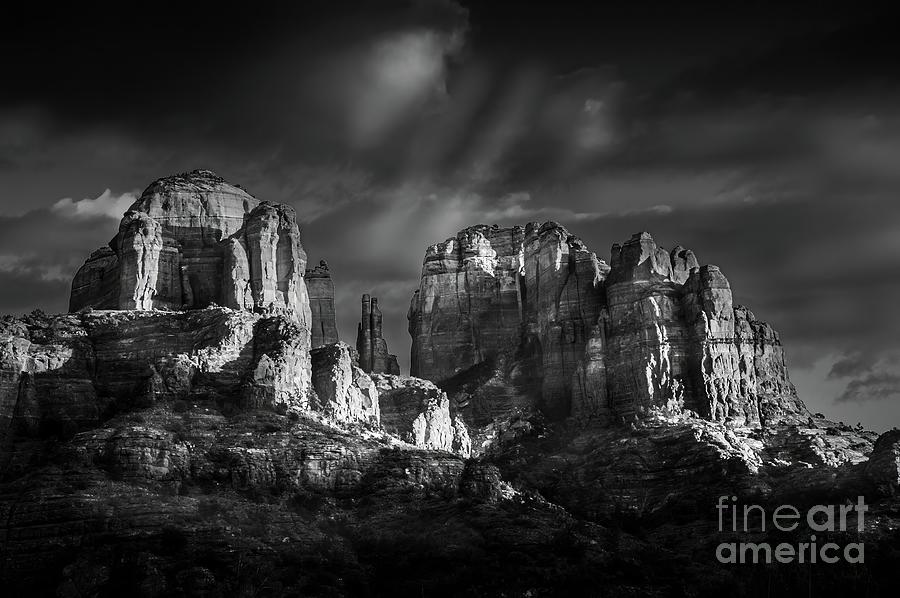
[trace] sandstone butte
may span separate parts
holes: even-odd
[[[475,226],[427,249],[419,289],[414,293],[409,310],[412,373],[443,386],[468,389],[463,395],[471,423],[482,424],[517,407],[539,406],[546,415],[613,423],[657,413],[676,415],[691,413],[707,420],[754,428],[807,421],[810,415],[791,384],[778,334],[744,307],[734,305],[729,283],[717,266],[701,266],[693,252],[677,246],[671,252],[659,247],[648,233],[636,234],[623,245],[613,244],[610,263],[603,261],[559,224],[551,222],[510,228]]]
[[[0,581],[7,595],[101,596],[380,595],[697,595],[891,594],[898,557],[900,431],[878,435],[811,414],[793,389],[777,332],[734,302],[726,276],[681,247],[666,252],[644,232],[613,248],[607,263],[555,222],[509,228],[474,226],[428,249],[409,312],[412,376],[402,376],[389,361],[377,305],[363,303],[358,350],[338,341],[334,318],[334,285],[325,263],[309,269],[292,208],[259,200],[207,170],[159,179],[130,207],[110,245],[93,253],[72,280],[71,313],[0,320]],[[870,508],[865,529],[866,564],[860,567],[724,567],[716,561],[718,496],[759,504],[838,504],[864,496]],[[808,543],[808,529],[781,538]]]

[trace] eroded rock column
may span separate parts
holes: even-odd
[[[118,307],[122,309],[153,310],[159,269],[160,255],[163,244],[161,226],[154,220],[142,212],[128,212],[120,225],[118,256],[120,285]]]
[[[378,373],[399,374],[400,371],[396,356],[388,352],[387,344],[383,337],[383,317],[378,305],[377,299],[365,293],[361,299],[361,321],[358,326],[357,349],[359,356],[360,367],[368,373]]]
[[[329,344],[337,343],[339,339],[336,324],[334,297],[334,286],[328,264],[322,259],[316,267],[307,270],[304,276],[310,298],[310,305],[312,317],[312,347],[314,348]]]

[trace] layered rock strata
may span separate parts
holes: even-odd
[[[376,374],[372,377],[378,390],[382,426],[384,430],[417,447],[451,452],[468,458],[473,450],[466,425],[459,416],[451,412],[451,405],[447,395],[431,382],[413,377],[384,374]]]
[[[803,419],[809,415],[790,383],[778,334],[745,308],[733,305],[729,283],[716,266],[700,266],[693,253],[680,247],[670,252],[658,247],[647,232],[636,235],[624,245],[614,245],[609,266],[560,225],[550,222],[509,228],[474,226],[427,250],[419,289],[412,298],[409,314],[412,374],[431,380],[457,395],[472,408],[463,411],[469,421],[482,424],[517,409],[537,406],[553,417],[579,416],[612,422],[661,411],[671,413],[694,412],[708,419],[755,427]]]
[[[304,277],[307,287],[310,301],[311,315],[311,347],[316,348],[325,345],[337,343],[339,340],[336,322],[334,296],[334,286],[328,264],[322,259],[317,266],[307,270]]]
[[[11,433],[28,436],[45,435],[52,432],[66,435],[97,424],[122,409],[151,405],[158,401],[210,401],[233,408],[266,408],[281,411],[307,411],[315,394],[311,382],[308,331],[283,315],[264,316],[220,307],[174,313],[131,311],[101,311],[55,316],[32,315],[21,320],[6,319],[0,325],[0,439]]]
[[[562,415],[570,412],[571,378],[581,360],[587,338],[601,308],[602,281],[609,269],[578,239],[555,223],[508,228],[481,226],[467,228],[445,242],[427,248],[421,283],[412,300],[408,316],[412,339],[411,373],[442,385],[474,367],[489,379],[499,377],[512,383],[513,391],[502,393],[510,405],[539,403],[549,411]],[[476,401],[478,410],[488,414],[492,412],[489,399]]]
[[[293,209],[288,206],[260,201],[239,187],[229,184],[210,171],[199,170],[157,180],[148,187],[123,217],[117,234],[107,247],[95,251],[77,273],[72,284],[70,311],[78,311],[88,307],[97,309],[178,310],[205,307],[216,303],[236,309],[259,310],[283,309],[309,328],[311,318],[308,294],[303,276],[306,264],[306,254],[300,241],[300,232]]]
[[[673,519],[695,517],[716,534],[716,519],[708,513],[720,495],[748,496],[754,503],[801,504],[816,496],[828,501],[865,494],[873,499],[890,494],[900,478],[896,461],[898,433],[887,432],[882,436],[814,417],[802,425],[780,427],[762,435],[756,430],[728,425],[695,417],[655,415],[641,419],[628,426],[574,426],[552,433],[539,416],[517,423],[518,431],[493,444],[491,457],[506,478],[525,472],[528,479],[556,502],[595,518],[613,520],[629,515],[652,518],[654,513],[667,512]]]
[[[383,336],[383,316],[378,306],[377,298],[364,294],[361,299],[361,320],[358,326],[358,332],[356,346],[359,357],[359,365],[366,373],[378,373],[399,374],[400,371],[396,355],[390,354],[385,340]]]
[[[490,493],[492,488],[472,483],[483,478],[456,455],[403,447],[385,437],[366,438],[304,417],[296,419],[259,411],[228,418],[213,408],[192,406],[180,414],[156,406],[118,415],[104,424],[63,441],[46,443],[53,455],[52,466],[42,455],[42,444],[34,440],[5,447],[0,464],[0,540],[3,546],[0,576],[8,595],[45,595],[76,596],[89,593],[138,596],[222,594],[217,589],[244,585],[275,587],[274,592],[304,595],[348,595],[340,578],[348,573],[342,541],[327,531],[328,520],[345,512],[331,504],[367,504],[367,509],[388,512],[422,494],[482,500],[478,493]],[[247,582],[248,561],[251,570],[275,568],[295,579],[278,586],[262,575]],[[326,576],[325,584],[297,581],[297,570],[286,564],[290,559],[313,571],[301,577]],[[373,522],[372,530],[386,530]]]
[[[710,420],[752,427],[804,421],[810,416],[789,379],[782,346],[777,333],[743,306],[734,306],[730,284],[717,266],[699,266],[693,253],[678,246],[670,252],[658,246],[649,234],[641,232],[622,245],[613,245],[610,273],[604,282],[605,304],[589,338],[585,363],[577,372],[573,389],[573,413],[625,419],[659,410],[675,414],[688,410]]]

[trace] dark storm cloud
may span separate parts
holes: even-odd
[[[879,372],[864,375],[849,382],[846,389],[838,398],[837,402],[849,402],[895,400],[900,399],[900,374],[889,372]]]
[[[834,363],[829,372],[829,378],[845,378],[851,376],[856,376],[870,372],[873,366],[873,356],[860,351],[854,351]]]

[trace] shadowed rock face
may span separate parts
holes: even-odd
[[[733,305],[729,283],[716,266],[700,266],[693,253],[679,246],[670,252],[657,246],[650,235],[642,232],[623,245],[614,245],[609,266],[557,223],[508,228],[479,226],[467,228],[443,243],[427,248],[419,291],[414,294],[409,311],[412,373],[459,393],[469,408],[463,411],[469,421],[481,424],[523,408],[539,406],[551,417],[575,416],[610,422],[661,411],[674,414],[690,411],[712,420],[755,427],[804,419],[809,415],[789,381],[778,335],[745,308]]]
[[[383,317],[378,305],[377,298],[364,294],[361,300],[361,320],[359,325],[356,345],[359,358],[360,367],[367,373],[378,373],[399,374],[400,371],[396,356],[388,352],[387,344],[383,336]]]
[[[108,246],[93,253],[73,279],[70,312],[89,307],[97,309],[189,309],[218,304],[237,309],[285,309],[308,327],[311,320],[308,294],[303,277],[307,260],[293,208],[263,202],[208,171],[197,171],[160,179],[150,185],[124,216],[118,233]]]
[[[323,259],[318,265],[311,269],[307,269],[304,277],[309,294],[312,320],[311,345],[314,348],[339,342],[336,322],[334,296],[334,284],[327,264]]]

